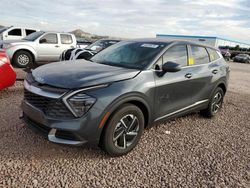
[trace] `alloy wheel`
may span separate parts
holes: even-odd
[[[139,122],[138,118],[134,115],[132,114],[128,114],[121,118],[119,122],[117,124],[114,131],[113,137],[113,141],[115,146],[120,149],[125,149],[131,145],[135,141],[138,134],[139,128]]]
[[[24,66],[28,65],[30,61],[29,57],[25,54],[22,54],[18,56],[17,60],[20,65]]]
[[[221,107],[222,103],[222,98],[223,100],[222,94],[219,92],[217,92],[214,97],[213,99],[212,106],[212,111],[214,114],[218,112]]]

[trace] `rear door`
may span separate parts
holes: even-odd
[[[36,50],[38,54],[38,61],[59,61],[59,59],[61,52],[59,41],[59,38],[57,33],[47,33],[39,39],[37,46],[37,50]]]
[[[60,54],[65,50],[72,48],[74,48],[73,38],[72,35],[66,34],[60,34],[60,39],[61,43],[60,46],[61,52]]]
[[[188,66],[188,56],[187,45],[183,44],[179,44],[169,48],[165,53],[158,61],[155,66],[155,70],[161,70],[162,64],[171,61],[180,64],[183,69],[178,72],[172,73],[168,72],[161,76],[156,71],[155,74],[156,93],[155,96],[155,110],[154,108],[155,115],[155,119],[158,120],[173,115],[177,113],[188,106],[192,105],[192,98],[193,92],[192,83],[190,80],[189,75],[191,71]]]
[[[193,90],[192,95],[193,93],[192,99],[193,103],[198,103],[202,101],[209,100],[209,97],[211,93],[213,86],[212,84],[214,76],[218,75],[219,69],[218,71],[219,66],[216,62],[212,63],[211,62],[211,58],[209,55],[208,51],[205,47],[193,45],[189,45],[190,57],[190,63],[189,68],[193,69],[192,70],[192,78],[190,79]]]

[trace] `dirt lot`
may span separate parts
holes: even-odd
[[[21,111],[19,106],[22,98],[22,82],[17,82],[15,86],[0,93],[0,187],[99,187],[250,187],[250,112],[250,65],[230,63],[231,71],[230,87],[225,99],[224,107],[218,116],[211,120],[203,118],[198,114],[193,114],[146,130],[138,147],[126,156],[118,158],[110,158],[97,147],[84,146],[80,147],[72,147],[50,143],[26,127],[18,117]]]

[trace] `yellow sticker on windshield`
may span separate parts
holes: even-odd
[[[194,63],[194,59],[193,58],[189,58],[188,60],[188,64],[191,65],[195,64]]]

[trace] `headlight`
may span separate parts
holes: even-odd
[[[96,101],[96,99],[90,96],[85,94],[86,93],[78,93],[74,95],[67,99],[66,98],[66,103],[68,104],[70,109],[72,112],[76,117],[80,117],[82,116],[89,111],[89,110],[93,105]]]
[[[2,48],[7,49],[13,46],[12,44],[6,43],[7,44],[3,44],[2,47]]]

